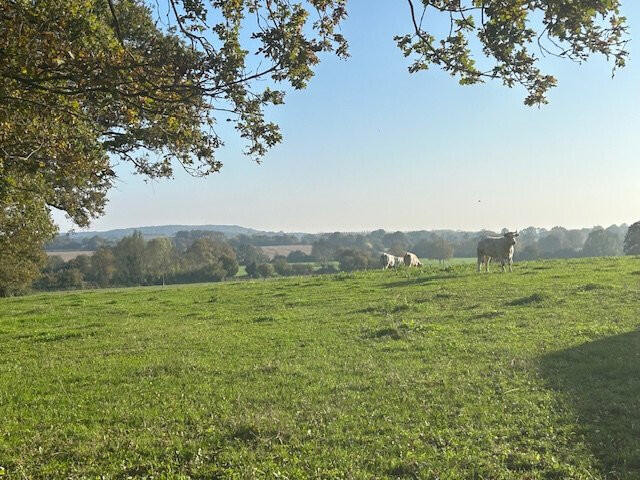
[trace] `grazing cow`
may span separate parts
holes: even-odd
[[[416,266],[422,266],[422,264],[416,255],[410,252],[407,252],[404,257],[404,262],[405,266],[409,267]]]
[[[380,258],[382,266],[383,269],[387,269],[387,268],[396,266],[396,257],[392,255],[386,253],[382,253]]]
[[[481,265],[484,265],[487,272],[489,267],[489,262],[493,259],[501,262],[502,271],[505,272],[505,264],[508,264],[510,273],[512,270],[513,256],[516,239],[519,235],[517,231],[505,233],[503,236],[495,237],[485,237],[478,242],[477,251],[477,271],[481,272]]]

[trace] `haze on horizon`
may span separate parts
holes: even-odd
[[[218,155],[225,165],[220,173],[202,180],[177,172],[175,180],[146,183],[126,166],[117,168],[120,179],[110,194],[105,216],[94,221],[89,230],[172,224],[233,224],[264,230],[318,232],[338,231],[450,229],[461,230],[562,226],[572,228],[627,223],[640,220],[640,72],[636,34],[640,29],[640,5],[625,3],[622,8],[629,21],[631,38],[629,64],[611,80],[610,65],[596,56],[583,65],[545,58],[543,69],[557,76],[559,84],[550,94],[550,104],[537,109],[523,106],[523,90],[506,88],[496,82],[465,88],[437,69],[409,76],[406,62],[392,40],[393,35],[409,30],[407,13],[389,4],[373,9],[354,1],[343,30],[350,42],[352,58],[345,62],[325,56],[307,90],[288,94],[285,105],[271,111],[270,118],[280,124],[285,140],[268,154],[260,166],[241,155],[242,145],[233,132],[220,128],[228,144]],[[61,213],[54,216],[63,233],[73,226]]]

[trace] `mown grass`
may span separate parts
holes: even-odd
[[[226,283],[46,294],[0,300],[0,472],[7,478],[360,478],[493,479],[640,479],[640,375],[639,258],[531,262],[518,264],[513,274],[476,274],[470,265]]]

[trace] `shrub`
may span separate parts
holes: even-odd
[[[270,277],[275,275],[275,271],[274,266],[268,263],[264,263],[257,266],[257,272],[260,276],[265,278]]]
[[[291,265],[287,263],[285,257],[281,256],[277,256],[272,262],[273,267],[278,274],[282,276],[287,276],[291,275],[293,271]]]
[[[361,250],[351,249],[343,249],[338,254],[338,260],[340,265],[340,269],[348,272],[358,270],[363,270],[368,268],[371,262],[367,253]]]
[[[239,271],[239,267],[238,263],[235,259],[230,257],[224,254],[220,259],[222,263],[222,266],[226,273],[226,278],[231,278],[235,276]]]
[[[255,278],[259,277],[259,275],[256,262],[252,262],[246,265],[246,272],[248,276]]]
[[[334,265],[332,264],[326,263],[321,266],[319,270],[316,271],[316,273],[323,274],[331,274],[338,273],[339,269]]]
[[[289,253],[287,257],[287,261],[290,263],[295,263],[308,262],[313,261],[313,257],[299,250],[297,250]]]
[[[292,273],[292,275],[308,275],[312,274],[314,270],[312,265],[310,264],[293,264],[295,265],[291,265]]]

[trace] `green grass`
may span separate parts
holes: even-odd
[[[640,479],[640,359],[639,258],[531,262],[518,264],[513,274],[476,274],[470,265],[226,283],[46,294],[0,300],[0,464],[4,478],[315,478],[536,479]]]
[[[444,265],[454,265],[474,263],[476,262],[476,258],[452,258],[447,260]],[[240,265],[237,273],[234,277],[239,278],[247,277],[246,266]],[[308,265],[312,265],[316,271],[321,268],[323,264],[320,262],[296,262],[299,264]],[[421,259],[422,265],[441,265],[437,260]],[[335,261],[326,262],[338,268],[339,268],[339,262]],[[294,266],[296,263],[292,263]]]

